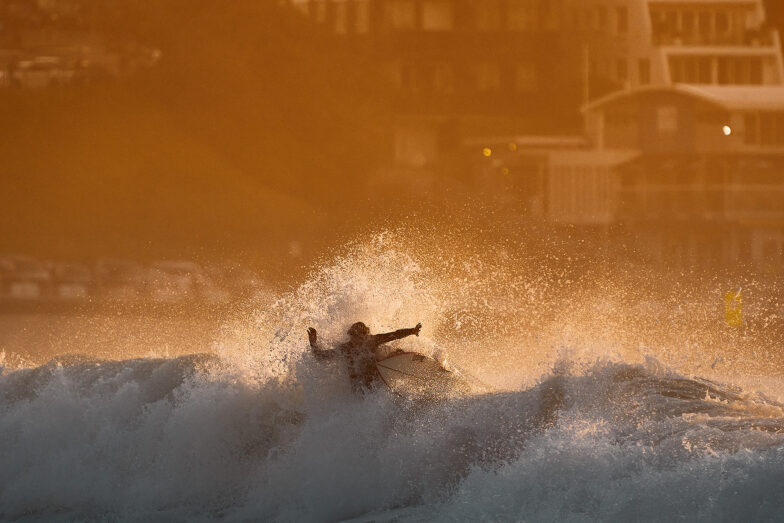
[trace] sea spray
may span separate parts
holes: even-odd
[[[725,339],[709,317],[710,299],[676,288],[655,291],[627,276],[600,282],[553,267],[533,268],[521,252],[511,261],[490,248],[462,258],[439,250],[440,241],[413,247],[391,233],[347,248],[345,253],[318,266],[303,284],[240,310],[215,339],[204,341],[213,354],[182,357],[102,360],[85,357],[60,357],[42,366],[18,365],[0,373],[0,519],[25,521],[270,520],[285,521],[564,520],[607,521],[682,519],[710,521],[740,519],[773,520],[784,511],[784,414],[782,387],[771,346],[763,338]],[[319,328],[327,345],[342,341],[346,326],[361,319],[377,331],[423,322],[423,334],[400,345],[430,355],[445,350],[451,365],[492,385],[493,391],[426,404],[411,403],[382,391],[363,398],[353,397],[341,365],[324,365],[309,355],[305,327]],[[746,357],[747,346],[753,346],[758,360]],[[656,297],[654,306],[639,304]]]

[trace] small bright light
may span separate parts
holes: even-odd
[[[516,151],[518,147],[516,143],[512,142],[513,143],[509,143],[508,146],[509,151],[514,152]]]
[[[723,128],[723,132],[725,136],[730,136],[732,133],[732,129],[730,126],[726,125]]]
[[[501,173],[504,175],[508,175],[510,174],[510,170],[508,167],[504,167],[501,169]]]
[[[482,152],[485,157],[489,157],[492,156],[492,149],[490,148],[484,148]]]

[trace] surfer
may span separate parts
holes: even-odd
[[[311,327],[307,329],[311,350],[316,357],[323,360],[332,358],[341,353],[346,361],[353,393],[362,394],[373,389],[382,380],[376,365],[378,348],[383,344],[413,335],[419,336],[421,328],[420,322],[414,328],[402,329],[387,333],[372,335],[369,328],[363,322],[356,322],[348,330],[349,340],[337,346],[337,351],[324,349],[319,346],[316,330]]]

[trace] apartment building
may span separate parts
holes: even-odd
[[[614,221],[640,240],[638,248],[662,263],[691,266],[754,266],[767,271],[784,268],[784,86],[704,86],[678,84],[670,86],[653,86],[614,93],[592,103],[585,108],[588,123],[587,132],[595,156],[617,155],[619,150],[635,154],[614,166],[613,175],[616,186]]]
[[[566,88],[577,88],[579,82],[558,81],[559,75],[568,74],[553,57],[560,56],[563,43],[560,39],[562,0],[291,0],[290,4],[333,36],[342,40],[356,52],[360,67],[370,66],[381,71],[394,91],[394,162],[398,167],[426,168],[437,164],[456,150],[461,140],[476,136],[513,133],[526,130],[531,133],[554,120],[545,108],[563,108],[564,104],[554,103]],[[569,111],[563,111],[574,122],[580,121]]]
[[[784,272],[784,70],[778,31],[767,28],[762,0],[576,0],[566,3],[565,23],[581,36],[572,53],[581,56],[585,82],[584,135],[556,143],[526,136],[497,138],[491,136],[465,144],[477,162],[484,185],[499,184],[531,204],[520,206],[530,219],[575,227],[590,233],[612,229],[645,258],[671,267],[751,267],[770,272]]]
[[[597,82],[606,88],[621,89],[650,85],[667,85],[675,83],[710,85],[778,85],[783,82],[780,34],[766,25],[764,4],[762,0],[569,0],[565,16],[566,24],[583,42],[582,53],[590,75],[606,82]],[[605,92],[593,93],[592,99]]]
[[[763,0],[292,0],[289,4],[356,51],[359,59],[378,64],[394,90],[394,165],[390,178],[444,164],[447,153],[458,145],[473,162],[476,188],[497,192],[499,204],[518,209],[524,220],[621,234],[645,257],[674,266],[753,264],[765,270],[784,268],[784,92],[784,69],[779,33],[767,26]],[[572,112],[583,101],[584,130],[580,136],[557,136],[558,128],[547,125],[566,120],[554,107]],[[567,85],[577,86],[573,91],[558,90]]]

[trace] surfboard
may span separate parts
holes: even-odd
[[[392,391],[404,396],[434,399],[469,393],[471,388],[468,382],[457,373],[447,369],[434,359],[417,353],[405,352],[384,359],[377,362],[377,367],[383,381]]]

